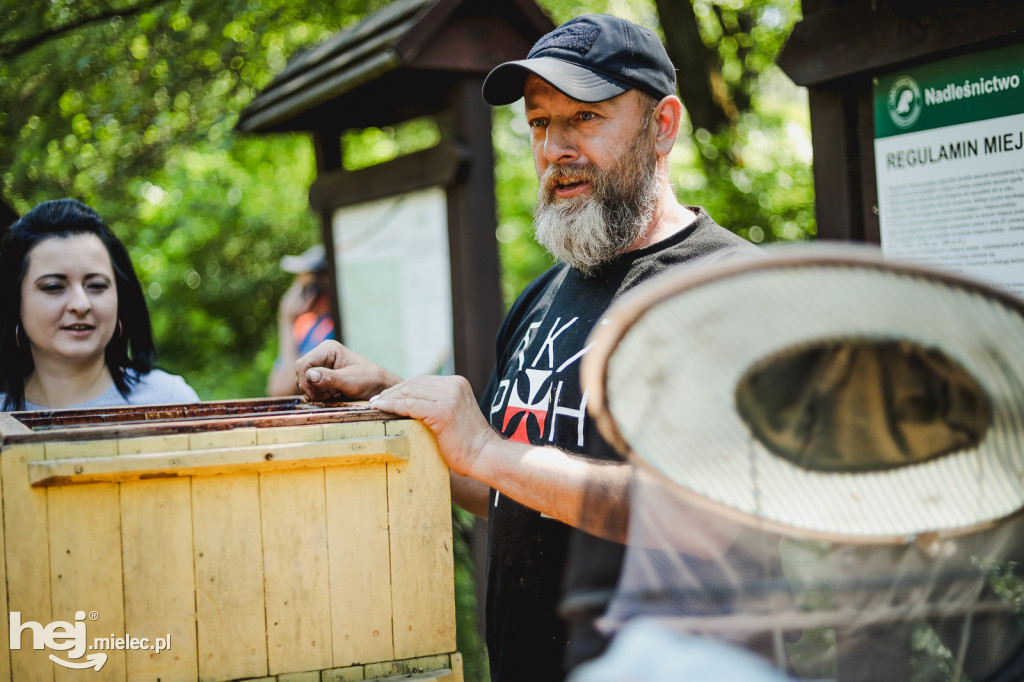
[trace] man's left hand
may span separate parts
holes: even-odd
[[[370,406],[376,409],[421,420],[434,433],[442,454],[453,471],[458,474],[475,478],[474,469],[487,444],[500,439],[483,417],[468,381],[460,376],[425,375],[407,380],[383,391],[370,399]]]

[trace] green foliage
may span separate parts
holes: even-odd
[[[475,565],[471,542],[475,520],[473,515],[453,505],[453,531],[455,538],[454,565],[457,623],[457,649],[464,655],[464,679],[468,682],[483,682],[490,679],[488,661],[485,655],[485,645],[480,634],[478,618],[477,581],[474,569]]]
[[[775,65],[775,59],[800,14],[798,0],[742,0],[722,1],[694,0],[694,7],[705,43],[717,52],[725,88],[737,112],[732,127],[715,132],[687,127],[680,134],[682,144],[675,158],[674,171],[679,180],[680,198],[706,207],[719,223],[754,242],[800,241],[812,238],[816,232],[808,112],[804,95]]]

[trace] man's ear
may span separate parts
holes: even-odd
[[[658,104],[653,114],[655,130],[655,150],[661,156],[667,156],[674,146],[678,134],[682,113],[682,104],[679,98],[675,96],[666,96]]]

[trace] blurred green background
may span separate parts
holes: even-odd
[[[3,201],[18,214],[45,200],[73,196],[96,208],[126,243],[148,297],[161,367],[184,376],[205,400],[262,396],[276,350],[276,304],[291,280],[278,266],[281,255],[300,252],[321,238],[317,218],[308,210],[307,193],[316,173],[312,140],[305,134],[242,136],[234,130],[239,113],[298,50],[314,45],[388,4],[380,0],[49,0],[44,3],[0,0],[0,170]],[[661,30],[671,21],[670,39],[693,33],[697,48],[679,68],[681,84],[708,83],[711,97],[681,93],[689,113],[672,158],[672,180],[682,202],[704,206],[724,226],[757,243],[811,239],[815,233],[810,138],[805,94],[773,65],[800,11],[798,0],[692,0],[692,5],[674,0],[588,0],[538,0],[555,24],[585,12],[609,12]],[[530,227],[536,184],[521,104],[494,109],[499,246],[506,306],[530,279],[551,265],[550,257],[533,242]],[[431,120],[417,120],[395,127],[347,132],[344,143],[346,168],[359,168],[433,145],[440,133]],[[486,667],[476,634],[472,563],[463,537],[472,521],[457,513],[460,648],[466,656],[468,680],[485,679]]]

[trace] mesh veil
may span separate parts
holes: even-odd
[[[876,682],[987,681],[1024,679],[1020,653],[1024,644],[1024,573],[1024,521],[1019,515],[990,529],[957,537],[901,544],[854,544],[796,538],[724,521],[720,516],[693,506],[686,496],[650,472],[638,468],[634,484],[629,546],[617,595],[599,627],[612,633],[636,617],[653,618],[682,633],[706,636],[750,649],[798,679]]]

